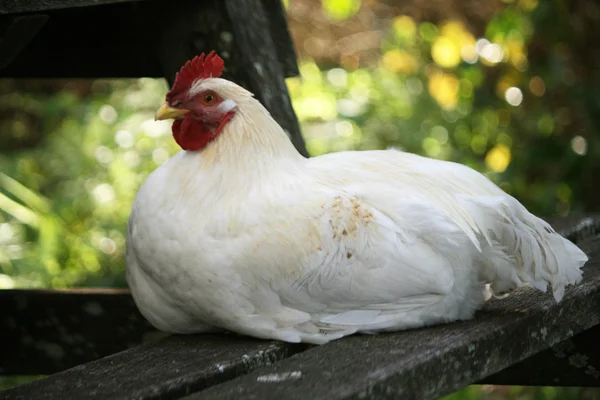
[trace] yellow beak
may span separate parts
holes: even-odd
[[[174,108],[165,103],[158,109],[155,115],[155,120],[175,119],[183,117],[190,110],[180,109]]]

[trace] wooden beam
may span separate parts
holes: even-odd
[[[41,397],[52,399],[139,399],[178,398],[184,395],[228,380],[262,366],[269,365],[302,350],[305,346],[243,338],[233,335],[223,334],[219,335],[174,336],[113,355],[0,393],[1,400],[22,400],[37,399]]]
[[[270,112],[274,118],[286,132],[297,150],[304,156],[308,156],[304,141],[301,134],[297,118],[293,109],[285,81],[286,76],[284,70],[278,60],[278,53],[274,38],[271,33],[271,22],[268,18],[270,14],[266,12],[264,8],[256,4],[256,0],[224,0],[223,5],[231,22],[237,50],[239,63],[247,75],[249,88]]]
[[[86,7],[44,11],[49,18],[45,26],[9,65],[0,70],[0,77],[23,78],[71,78],[134,77],[163,77],[155,50],[156,37],[160,32],[160,25],[155,1],[142,2],[144,7],[136,8],[134,3],[125,2],[93,7]],[[14,18],[9,15],[0,15],[0,24],[9,19]]]
[[[220,35],[219,28],[224,32],[233,32],[227,16],[212,12],[220,3],[213,0],[198,1],[140,0],[46,0],[42,1],[9,1],[0,3],[0,35],[3,26],[11,24],[16,17],[10,14],[29,12],[41,12],[49,18],[42,35],[38,35],[8,67],[0,70],[0,77],[38,78],[164,77],[172,78],[183,62],[209,48],[222,49],[230,36]],[[268,34],[272,37],[275,45],[276,59],[283,69],[285,77],[296,76],[298,72],[294,48],[280,0],[263,0],[258,6],[264,5],[269,21]],[[170,36],[173,31],[178,31],[175,40],[166,41],[166,53],[156,45],[165,42],[162,38]],[[37,30],[32,28],[18,37],[20,42]],[[208,41],[202,41],[203,34],[212,32]],[[164,61],[175,64],[165,69]],[[213,17],[209,18],[203,13],[204,8]],[[183,25],[173,25],[173,21],[183,21]],[[33,16],[20,14],[19,18]],[[159,61],[159,55],[166,57]],[[1,55],[6,57],[4,50]]]
[[[283,69],[285,77],[296,76],[300,74],[297,62],[297,54],[293,44],[291,33],[290,33],[282,0],[261,0],[268,20],[270,24],[271,37],[274,43],[277,53],[277,55]]]
[[[575,243],[581,243],[587,240],[589,240],[600,234],[600,214],[596,213],[590,214],[573,214],[566,217],[558,217],[548,218],[547,220],[557,232],[559,232],[570,240]]]
[[[117,3],[130,3],[144,0],[3,0],[0,4],[0,15],[7,14],[15,14],[35,12],[50,10],[61,9],[95,6],[112,4]]]
[[[600,328],[600,324],[574,336],[553,346],[549,349],[541,352],[525,360],[484,379],[478,383],[483,384],[533,386],[567,386],[590,387],[600,387]]]
[[[38,33],[47,22],[49,16],[42,14],[13,17],[4,21],[7,26],[3,29],[0,35],[0,70],[8,65],[16,58]]]

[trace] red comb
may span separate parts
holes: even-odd
[[[191,60],[187,61],[176,75],[175,80],[170,92],[167,95],[167,101],[170,101],[173,96],[187,91],[196,80],[213,77],[220,77],[224,67],[224,62],[213,49],[206,57],[204,53],[195,57]]]

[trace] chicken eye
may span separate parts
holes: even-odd
[[[210,94],[206,94],[203,99],[204,103],[208,105],[212,104],[215,102],[216,98],[214,95]]]

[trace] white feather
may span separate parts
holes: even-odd
[[[557,302],[563,297],[565,285],[579,282],[586,255],[475,170],[459,164],[434,160],[395,150],[338,153],[307,159],[302,158],[267,112],[247,91],[223,79],[208,79],[196,84],[194,90],[212,89],[237,107],[235,117],[227,124],[218,139],[201,152],[181,152],[151,174],[136,196],[128,229],[127,256],[128,281],[135,300],[144,316],[160,330],[183,333],[207,330],[212,326],[258,337],[297,342],[323,343],[357,332],[369,333],[410,328],[471,317],[484,302],[486,284],[497,294],[529,283],[542,290],[551,285]]]
[[[237,107],[237,105],[235,101],[230,99],[224,99],[218,107],[219,111],[223,113],[227,113],[233,110]]]

